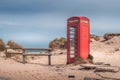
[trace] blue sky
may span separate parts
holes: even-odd
[[[57,37],[66,37],[66,22],[69,17],[74,16],[85,16],[89,18],[91,22],[90,24],[91,26],[91,33],[94,34],[99,35],[103,35],[104,33],[111,32],[117,33],[120,32],[120,0],[0,0],[0,38],[1,38],[6,42],[9,40],[13,40],[18,43],[24,46],[25,47],[48,47],[48,43],[52,40]]]

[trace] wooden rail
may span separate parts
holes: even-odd
[[[53,49],[49,48],[4,48],[7,49],[15,49],[28,50],[42,50],[51,51]]]
[[[26,61],[26,56],[48,56],[48,65],[51,65],[51,55],[50,51],[53,49],[47,48],[7,48],[5,49],[6,57],[8,56],[6,55],[13,54],[17,54],[15,55],[19,54],[23,56],[23,62],[25,65]],[[26,55],[26,50],[40,50],[47,51],[50,53],[27,53]],[[23,51],[21,52],[8,52],[8,49],[16,49],[14,50],[20,49]]]

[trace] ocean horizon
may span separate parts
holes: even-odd
[[[26,52],[43,52],[45,50],[26,50]]]

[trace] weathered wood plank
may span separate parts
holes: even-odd
[[[16,53],[7,52],[7,54],[17,54],[15,55],[19,54],[22,55],[24,53],[18,53],[20,52]]]
[[[29,50],[53,50],[50,48],[4,48],[7,49],[16,49]]]
[[[119,68],[113,67],[96,67],[96,70],[94,71],[101,72],[119,72]]]
[[[88,64],[83,64],[79,65],[81,66],[85,69],[95,69],[96,72],[119,72],[120,71],[118,67],[111,66],[107,65],[100,65]]]
[[[96,78],[86,77],[85,76],[84,80],[104,80],[102,79]]]
[[[25,50],[53,50],[50,48],[22,48]]]
[[[51,65],[51,55],[48,55],[48,65]]]
[[[52,54],[42,54],[38,53],[40,54],[22,54],[25,56],[48,56]]]
[[[25,61],[26,57],[24,54],[25,54],[25,50],[23,50],[23,55],[22,53],[23,59],[23,64],[27,63],[26,62],[26,59]]]
[[[80,66],[84,67],[86,69],[97,69],[95,68],[101,65],[88,64],[81,64]]]
[[[12,54],[17,54],[15,55],[20,54],[23,56],[23,62],[25,65],[26,61],[26,56],[48,56],[48,65],[51,65],[51,55],[53,54],[48,53],[50,54],[47,54],[43,53],[45,54],[41,53],[27,53],[26,55],[25,51],[28,50],[38,50],[51,51],[53,49],[49,48],[6,48],[5,53],[7,54],[5,55]],[[7,49],[20,49],[24,52],[7,52]]]

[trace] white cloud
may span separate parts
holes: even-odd
[[[40,42],[38,43],[47,42],[50,38],[50,37],[46,35],[39,34],[33,33],[20,33],[18,34],[14,34],[11,38],[16,41],[29,43],[31,42],[34,43],[32,42],[37,43]]]
[[[97,19],[91,19],[91,33],[95,33],[96,34],[102,35],[108,32],[115,33],[119,33],[120,29],[119,25],[120,27],[120,21],[119,23],[120,19],[118,18],[113,17],[109,17],[105,16],[107,17],[97,17]]]
[[[0,25],[6,25],[14,27],[22,27],[20,28],[25,27],[23,28],[27,27],[31,28],[36,27],[42,28],[43,27],[49,29],[60,29],[64,27],[65,25],[66,27],[66,22],[67,22],[65,17],[63,16],[65,15],[53,14],[36,14],[30,15],[23,14],[19,15],[14,15],[16,16],[12,15],[7,15],[7,18],[6,15],[2,15],[2,18],[0,20]]]
[[[47,42],[54,38],[55,37],[60,36],[64,36],[66,35],[66,31],[67,19],[72,16],[81,15],[86,16],[90,19],[91,23],[91,33],[101,34],[104,32],[119,32],[120,30],[120,23],[119,25],[120,17],[120,9],[119,0],[112,1],[108,0],[103,1],[97,0],[70,0],[72,1],[68,0],[18,0],[20,1],[12,0],[1,0],[0,3],[0,30],[1,28],[0,34],[7,39],[12,39],[17,41],[29,43],[34,42],[32,43],[38,42],[40,43]],[[2,35],[4,34],[8,34],[6,36]]]
[[[12,26],[10,25],[14,26],[19,25],[17,23],[9,21],[0,21],[0,25],[8,25],[9,27],[9,25]],[[1,27],[2,27],[3,26],[1,26]]]

